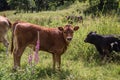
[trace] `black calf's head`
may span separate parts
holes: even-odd
[[[96,32],[90,32],[85,39],[84,42],[93,44],[94,42],[95,39],[96,41],[96,36],[97,36]]]

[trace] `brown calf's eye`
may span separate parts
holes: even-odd
[[[68,32],[63,32],[66,33]]]

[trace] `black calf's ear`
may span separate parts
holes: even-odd
[[[98,32],[96,31],[91,31],[90,34],[96,34]]]
[[[64,30],[63,27],[58,27],[59,30],[62,31]]]
[[[75,26],[74,29],[74,31],[77,31],[79,28],[79,26]]]
[[[94,33],[97,33],[97,31],[94,31]]]

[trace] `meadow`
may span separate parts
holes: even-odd
[[[65,19],[66,14],[67,15],[79,15],[83,16],[83,23],[84,24],[75,22],[73,25],[77,25],[81,28],[76,32],[74,33],[74,37],[67,50],[62,56],[62,58],[61,71],[53,71],[52,68],[52,55],[49,53],[41,51],[39,51],[39,57],[40,59],[38,64],[33,64],[31,67],[28,63],[28,56],[33,53],[32,52],[30,48],[26,48],[23,55],[22,54],[21,63],[21,68],[17,70],[19,71],[13,72],[12,68],[13,66],[13,55],[11,55],[9,50],[9,55],[8,57],[5,53],[5,48],[2,43],[1,45],[0,43],[0,80],[120,80],[120,53],[113,52],[112,55],[113,60],[109,62],[102,63],[100,60],[99,55],[97,51],[94,46],[90,44],[84,43],[84,39],[85,39],[87,34],[91,31],[97,31],[97,33],[104,35],[115,35],[118,37],[120,34],[120,16],[116,14],[112,14],[102,15],[101,12],[99,17],[95,17],[91,14],[90,14],[86,16],[82,13],[78,14],[77,9],[81,10],[81,11],[85,9],[86,8],[88,4],[86,3],[77,3],[70,6],[65,9],[53,11],[43,11],[36,13],[19,13],[15,15],[13,13],[16,11],[8,11],[0,12],[0,15],[4,14],[4,12],[13,24],[16,20],[20,20],[40,25],[48,27],[56,27],[63,26],[68,23]],[[10,29],[7,35],[8,35],[9,42],[11,42],[11,31]]]

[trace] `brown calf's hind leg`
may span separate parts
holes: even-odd
[[[19,49],[15,48],[13,53],[14,61],[14,68],[12,68],[16,70],[18,66],[19,67],[20,67],[20,63],[21,57],[25,48],[26,47],[20,47],[22,48],[17,48]]]
[[[7,38],[6,40],[4,36],[2,41],[4,45],[7,49],[6,50],[6,54],[8,54],[8,48],[9,44],[7,40]]]

